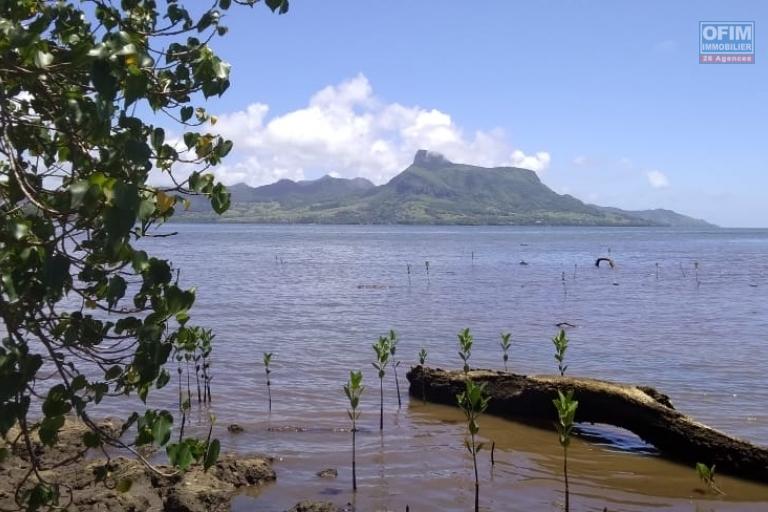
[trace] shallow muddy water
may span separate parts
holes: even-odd
[[[712,426],[764,445],[768,437],[766,362],[768,358],[768,230],[679,231],[659,229],[197,225],[171,225],[180,235],[151,241],[146,249],[172,258],[182,270],[182,282],[198,285],[194,322],[213,327],[217,335],[213,367],[214,407],[224,448],[276,456],[277,482],[235,501],[234,510],[284,510],[303,498],[328,500],[341,505],[351,501],[350,442],[342,385],[351,369],[363,369],[365,385],[358,445],[359,491],[353,499],[359,510],[469,510],[473,502],[471,461],[463,445],[464,427],[459,410],[408,399],[405,374],[423,345],[429,352],[428,365],[457,368],[456,332],[469,326],[476,337],[471,366],[502,368],[499,331],[511,331],[510,370],[522,373],[551,373],[556,370],[551,340],[557,322],[570,322],[569,374],[651,385],[670,395],[677,408]],[[596,428],[573,444],[570,464],[574,510],[744,511],[768,510],[768,487],[719,476],[726,497],[704,496],[693,469],[661,460],[650,448],[625,433]],[[496,442],[496,465],[491,469],[487,452],[481,452],[481,506],[486,510],[556,510],[562,501],[561,451],[553,432],[486,416],[481,419],[481,437]],[[404,404],[398,410],[391,368],[385,379],[385,433],[378,432],[378,387],[370,344],[392,327],[401,335],[397,355]],[[261,352],[273,351],[273,412],[268,416]],[[594,268],[595,257],[611,255],[617,268]],[[171,408],[176,398],[171,388],[154,400]],[[338,479],[321,479],[314,473],[328,467],[338,468]],[[229,422],[241,424],[246,432],[232,436],[223,429]],[[119,412],[128,406],[118,401],[103,406],[103,413]]]

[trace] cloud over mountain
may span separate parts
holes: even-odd
[[[550,155],[546,152],[526,153],[510,144],[502,130],[494,129],[466,134],[448,114],[439,110],[384,102],[376,96],[368,79],[360,73],[353,78],[324,88],[314,94],[303,108],[270,117],[269,106],[261,103],[251,104],[244,110],[219,116],[216,131],[235,142],[235,151],[215,172],[227,185],[242,182],[253,186],[270,183],[283,178],[298,179],[329,173],[341,177],[365,177],[378,184],[385,182],[407,166],[416,150],[425,147],[443,154],[451,160],[486,166],[516,166],[540,172],[549,167]]]

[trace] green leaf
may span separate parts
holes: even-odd
[[[280,14],[284,14],[288,12],[289,8],[289,4],[288,0],[266,0],[266,4],[272,11],[276,11]]]
[[[181,469],[181,470],[185,470],[189,467],[193,460],[193,458],[189,444],[186,441],[181,443],[168,445],[167,450],[167,454],[172,465]]]
[[[44,418],[40,425],[39,431],[38,431],[41,442],[48,446],[53,446],[58,439],[58,433],[65,423],[65,418],[63,415]]]
[[[129,162],[139,164],[143,164],[147,162],[151,155],[151,151],[148,145],[143,141],[130,139],[126,142],[125,149],[125,155]]]
[[[107,101],[112,101],[116,95],[117,89],[117,81],[112,74],[109,64],[104,60],[94,60],[91,66],[91,80],[96,91]]]
[[[65,386],[61,384],[58,384],[50,389],[44,402],[42,408],[44,414],[48,417],[61,416],[69,412],[71,408],[71,406],[67,400],[68,395]]]
[[[220,183],[213,187],[211,195],[211,206],[217,214],[222,214],[227,211],[230,205],[230,195],[227,189]]]
[[[153,130],[151,138],[151,144],[155,149],[159,149],[164,144],[165,138],[165,131],[161,128],[158,127]]]
[[[152,434],[155,442],[160,446],[164,446],[169,441],[171,432],[172,419],[169,413],[165,412],[165,414],[161,414],[155,421],[152,427]]]
[[[207,451],[204,462],[204,468],[206,471],[215,464],[218,459],[220,451],[220,443],[218,439],[214,439],[210,444]]]
[[[106,297],[109,307],[114,307],[120,299],[122,299],[125,293],[127,286],[125,279],[118,275],[114,275],[109,281]]]
[[[191,106],[186,106],[181,108],[180,113],[180,117],[182,122],[185,122],[189,120],[192,116],[194,112],[194,108]]]

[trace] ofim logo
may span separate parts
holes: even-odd
[[[754,22],[723,22],[706,22],[702,21],[699,25],[700,29],[700,42],[699,63],[754,63],[755,55],[755,31]]]

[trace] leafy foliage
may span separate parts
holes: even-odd
[[[363,375],[361,371],[350,371],[350,376],[348,381],[344,386],[344,391],[348,399],[350,406],[348,414],[352,424],[352,463],[353,485],[353,490],[357,491],[356,466],[356,443],[357,421],[361,413],[358,410],[361,395],[365,388],[362,384]]]
[[[423,366],[425,364],[427,357],[428,353],[424,347],[422,347],[419,352],[418,354],[419,364]]]
[[[358,410],[361,395],[365,388],[362,384],[362,372],[358,371],[351,371],[350,374],[349,381],[344,386],[344,391],[350,403],[350,410],[348,411],[348,415],[353,424],[353,429],[355,428],[357,419],[359,419],[360,414]]]
[[[564,480],[565,512],[569,512],[570,508],[569,491],[568,466],[568,449],[575,422],[575,416],[579,402],[573,399],[573,390],[569,390],[565,393],[558,389],[557,396],[553,401],[558,416],[558,420],[555,424],[559,439],[559,442],[563,449],[563,468]]]
[[[464,373],[468,373],[470,368],[468,363],[471,353],[473,342],[473,338],[468,327],[459,332],[458,336],[459,350],[458,354],[464,363],[463,368]]]
[[[500,336],[501,338],[500,343],[503,353],[503,359],[505,371],[508,371],[508,352],[511,345],[510,336],[511,338],[511,333],[501,333]]]
[[[386,336],[380,336],[376,343],[372,345],[372,347],[376,354],[376,361],[372,363],[373,367],[378,371],[378,375],[380,379],[384,378],[386,372],[386,368],[389,363],[391,353],[390,346],[390,339]]]
[[[171,261],[153,257],[135,243],[150,236],[195,194],[205,196],[216,213],[224,213],[230,204],[229,193],[208,171],[230,153],[233,143],[207,130],[217,119],[195,103],[224,93],[229,87],[229,65],[215,54],[208,42],[228,31],[220,22],[232,1],[219,0],[195,15],[178,0],[169,0],[160,7],[154,0],[84,1],[21,0],[0,3],[0,316],[6,330],[0,348],[0,436],[17,424],[28,439],[33,392],[43,397],[39,434],[44,444],[55,445],[66,414],[75,414],[93,430],[87,439],[88,446],[113,445],[131,447],[97,426],[88,415],[89,406],[108,398],[135,393],[145,402],[151,389],[164,387],[171,378],[165,367],[174,346],[203,347],[205,330],[191,325],[189,312],[195,301],[195,288],[184,288]],[[188,439],[169,445],[172,416],[166,411],[148,410],[130,415],[126,428],[137,425],[136,445],[151,444],[166,446],[170,461],[181,469],[203,458],[213,445]],[[60,501],[59,490],[35,472],[29,492],[19,493],[19,505],[32,510]],[[174,127],[184,130],[177,142],[158,122],[169,120]],[[270,10],[286,12],[287,0],[266,0]],[[150,183],[151,176],[163,176],[174,185],[161,188]],[[44,381],[39,378],[42,369],[56,378]],[[29,453],[34,469],[39,467],[36,454]],[[257,0],[239,0],[238,4],[253,5]]]
[[[568,367],[565,363],[565,357],[568,345],[568,340],[564,330],[562,328],[552,340],[556,350],[555,359],[558,364],[558,370],[563,377]]]
[[[720,489],[715,480],[715,471],[716,467],[714,464],[710,466],[700,462],[695,465],[696,472],[700,480],[706,485],[708,489],[717,494],[724,495],[725,493]]]
[[[476,436],[479,432],[478,417],[487,409],[490,398],[485,391],[486,383],[478,384],[468,378],[465,381],[465,390],[457,396],[457,403],[464,413],[467,421],[467,426],[470,437],[465,440],[465,446],[471,455],[473,460],[473,464],[475,481],[475,512],[479,511],[479,480],[477,464],[477,453],[484,448],[484,443],[477,443]]]
[[[613,225],[636,226],[671,225],[697,226],[696,220],[672,212],[667,216],[658,217],[651,212],[634,212],[588,205],[570,196],[558,194],[542,183],[534,172],[517,168],[483,168],[444,161],[441,165],[427,168],[417,161],[385,185],[375,186],[358,178],[351,180],[322,178],[318,180],[287,183],[283,181],[257,188],[238,186],[238,194],[233,194],[233,206],[222,219],[270,223],[412,224],[521,225]],[[189,217],[210,220],[210,210],[201,204]]]
[[[378,376],[380,380],[380,430],[383,430],[383,380],[386,372],[386,368],[389,363],[389,359],[391,354],[390,344],[390,340],[388,336],[380,336],[376,343],[372,345],[372,347],[376,354],[376,360],[372,364],[374,368],[378,371]]]
[[[553,403],[557,411],[558,419],[556,426],[558,432],[560,445],[566,448],[569,446],[572,432],[574,425],[574,420],[578,405],[578,401],[573,399],[573,390],[568,390],[565,394],[559,389],[557,398],[553,399]]]

